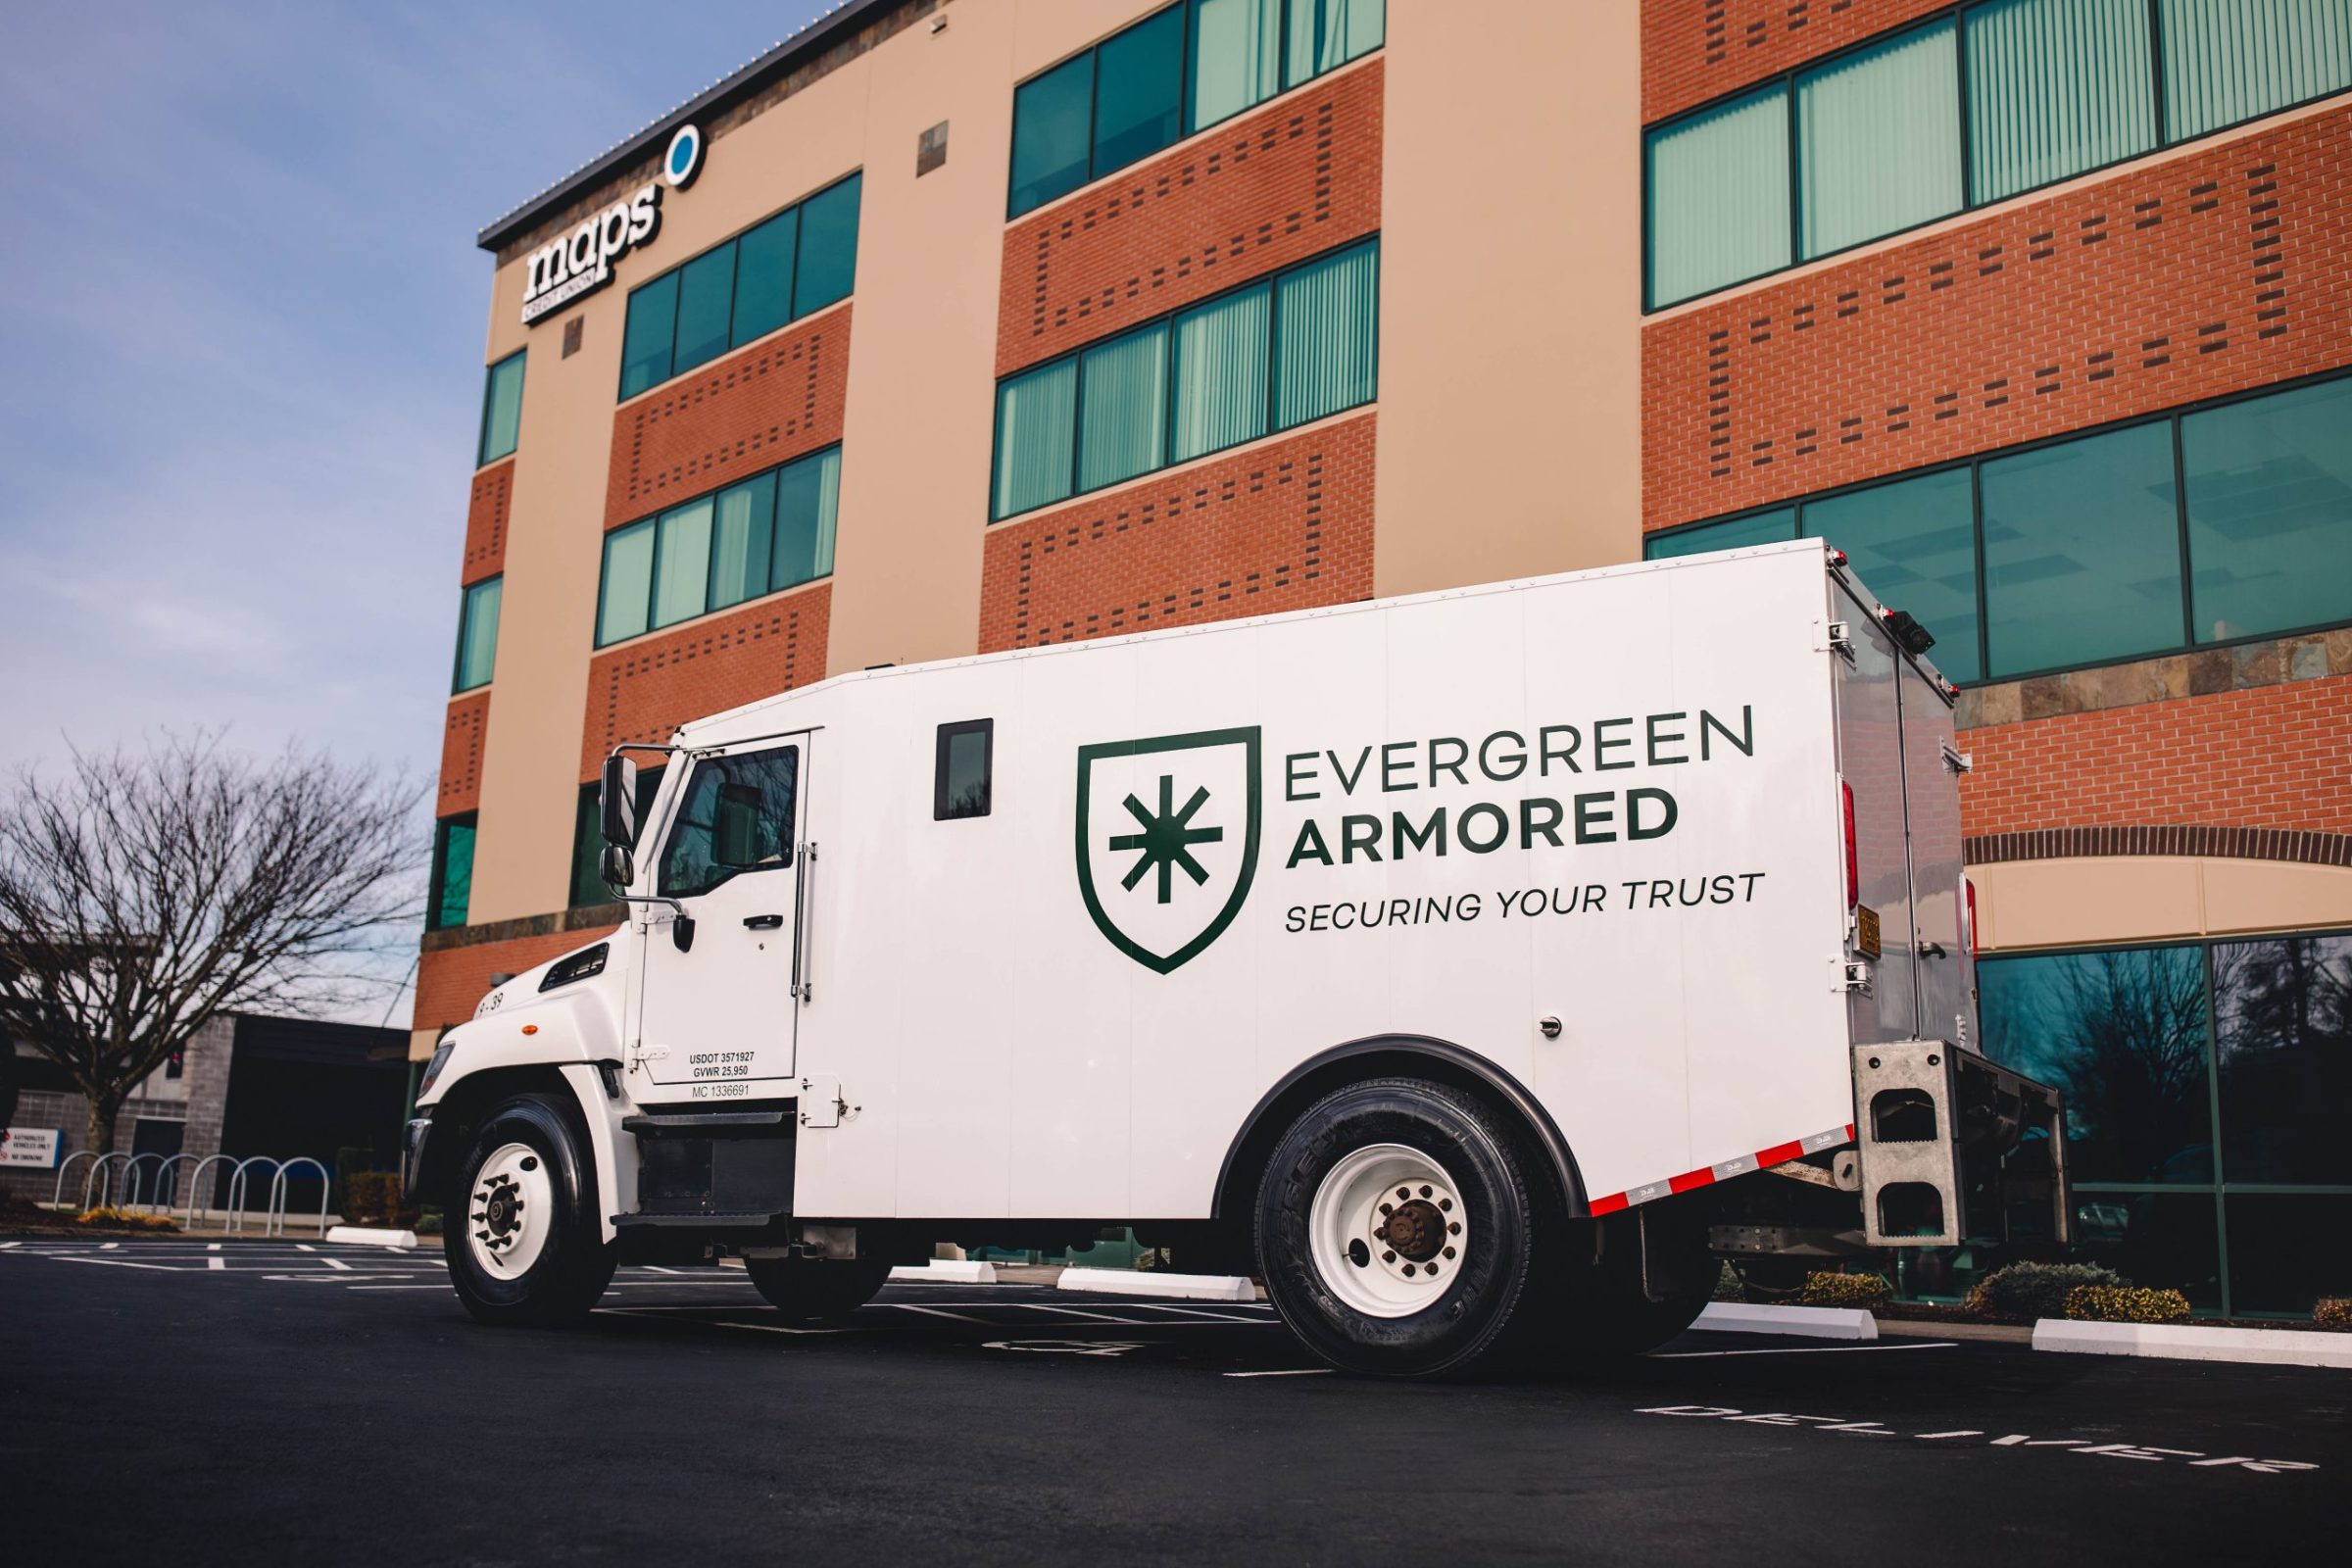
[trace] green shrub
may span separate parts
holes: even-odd
[[[2313,1315],[2314,1323],[2333,1328],[2352,1329],[2352,1298],[2323,1298],[2314,1304]]]
[[[1710,1298],[1713,1301],[1740,1302],[1745,1300],[1745,1287],[1740,1276],[1728,1261],[1720,1263],[1717,1279]]]
[[[2053,1318],[2063,1316],[2069,1293],[2082,1287],[2122,1288],[2130,1283],[2112,1270],[2089,1264],[2018,1262],[1999,1269],[1981,1281],[1965,1301],[1969,1310],[1988,1315],[2031,1319]]]
[[[443,1215],[436,1209],[428,1207],[417,1219],[411,1228],[417,1236],[440,1235],[443,1231]]]
[[[128,1229],[164,1232],[174,1232],[179,1228],[174,1221],[159,1213],[113,1207],[99,1207],[80,1213],[74,1221],[74,1225],[102,1229]]]
[[[2123,1323],[2164,1324],[2187,1317],[2191,1309],[2187,1298],[2178,1290],[2091,1285],[2078,1287],[2068,1293],[2064,1304],[2064,1316],[2073,1320]]]
[[[1796,1297],[1797,1305],[1873,1309],[1885,1302],[1892,1288],[1884,1276],[1874,1272],[1853,1273],[1817,1271],[1809,1275]]]

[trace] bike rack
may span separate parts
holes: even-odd
[[[123,1161],[123,1187],[127,1192],[135,1175],[131,1168],[132,1155],[122,1152],[113,1152],[98,1157],[84,1181],[82,1211],[86,1213],[90,1211],[89,1194],[93,1179],[97,1181],[101,1207],[114,1206],[115,1186],[111,1168],[115,1160]]]
[[[245,1174],[248,1167],[257,1164],[268,1164],[274,1170],[282,1169],[282,1162],[269,1156],[255,1155],[240,1161],[232,1171],[229,1196],[229,1209],[225,1227],[230,1233],[243,1234]]]
[[[190,1183],[190,1192],[183,1228],[195,1229],[195,1218],[200,1197],[204,1192],[205,1173],[213,1164],[225,1162],[235,1164],[235,1157],[224,1153],[215,1153],[203,1157],[196,1165]],[[211,1205],[208,1200],[204,1206],[209,1209]]]
[[[148,1204],[151,1211],[159,1210],[168,1216],[176,1201],[176,1181],[172,1178],[172,1167],[182,1162],[198,1157],[191,1152],[179,1152],[165,1158],[157,1172],[155,1195]]]
[[[279,1164],[272,1180],[270,1208],[265,1231],[265,1237],[285,1235],[285,1217],[284,1206],[287,1200],[287,1179],[294,1166],[308,1165],[318,1172],[322,1187],[318,1220],[318,1235],[323,1237],[327,1228],[326,1222],[331,1192],[331,1176],[320,1162],[308,1156],[299,1156]]]
[[[161,1168],[166,1159],[165,1155],[152,1152],[132,1153],[125,1168],[127,1202],[121,1206],[127,1208],[140,1205],[142,1194],[146,1191],[138,1173],[141,1162],[152,1160],[158,1164],[157,1191],[161,1192]]]
[[[62,1205],[62,1194],[66,1178],[75,1160],[84,1159],[95,1161],[101,1157],[93,1151],[84,1150],[74,1152],[66,1156],[60,1163],[56,1185],[53,1192],[52,1210]],[[84,1204],[85,1210],[88,1179],[85,1174]]]

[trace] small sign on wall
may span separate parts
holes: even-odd
[[[64,1145],[63,1131],[55,1129],[9,1128],[0,1132],[0,1167],[52,1169],[56,1167]]]

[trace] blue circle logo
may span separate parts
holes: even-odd
[[[703,137],[698,127],[691,123],[678,127],[670,142],[662,164],[662,177],[670,188],[682,188],[690,183],[699,172],[704,150]]]

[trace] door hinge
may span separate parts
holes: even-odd
[[[1817,644],[1817,650],[1836,653],[1850,663],[1854,662],[1856,657],[1848,622],[1841,619],[1834,619],[1823,623],[1817,622],[1823,629],[1822,641]]]
[[[801,1077],[799,1125],[811,1128],[832,1128],[857,1117],[862,1107],[850,1104],[843,1096],[840,1078],[833,1074],[811,1074]]]
[[[1838,959],[1833,962],[1833,991],[1850,994],[1871,995],[1873,988],[1873,967],[1867,960]]]

